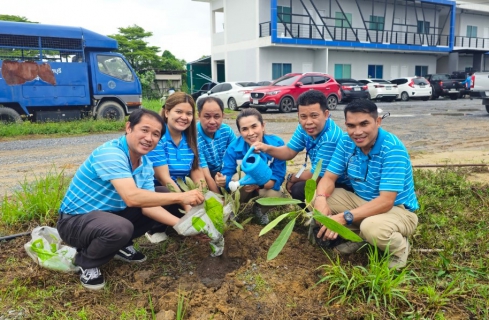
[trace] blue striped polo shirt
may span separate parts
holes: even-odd
[[[126,136],[120,138],[107,142],[95,149],[79,168],[76,172],[61,203],[60,212],[66,214],[85,214],[95,210],[114,212],[120,211],[126,208],[127,206],[122,199],[112,184],[111,180],[126,178],[133,178],[138,188],[154,191],[154,187],[153,180],[154,172],[152,164],[144,154],[141,158],[141,165],[137,168],[133,170],[130,160]]]
[[[381,191],[397,192],[397,194],[394,205],[404,205],[408,210],[413,211],[417,210],[419,206],[415,193],[411,162],[407,151],[402,142],[394,135],[380,128],[379,128],[377,140],[367,156],[355,144],[350,137],[346,136],[339,142],[335,152],[328,166],[327,170],[337,175],[341,175],[346,173],[356,194],[363,199],[367,201],[371,201],[379,196]]]
[[[226,176],[226,189],[232,177],[237,171],[237,167],[239,164],[238,160],[242,160],[250,147],[243,137],[239,137],[233,142],[229,146],[224,155],[223,166],[221,173]],[[268,164],[272,172],[271,180],[276,181],[272,189],[278,191],[279,191],[285,177],[286,169],[286,161],[277,159],[261,151],[260,155]],[[270,145],[279,147],[284,145],[283,141],[280,137],[273,135],[263,135],[263,143]]]
[[[338,142],[345,134],[337,124],[330,118],[328,118],[321,133],[314,139],[310,136],[307,133],[299,123],[293,135],[287,145],[289,148],[297,152],[300,152],[305,149],[311,162],[311,173],[315,172],[318,161],[322,158],[322,167],[319,176],[322,177],[335,150]]]
[[[188,144],[185,132],[182,132],[182,136],[178,146],[174,143],[167,126],[166,128],[166,132],[157,145],[154,150],[147,154],[149,159],[153,164],[153,167],[157,167],[165,165],[168,165],[170,176],[175,182],[179,177],[185,180],[185,177],[189,176],[192,168],[192,164],[195,156],[191,148]]]
[[[200,123],[197,123],[198,145],[200,165],[203,169],[208,167],[211,172],[220,172],[222,168],[224,153],[230,144],[237,139],[235,134],[229,125],[223,123],[215,133],[213,138],[206,135]]]

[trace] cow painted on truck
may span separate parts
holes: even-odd
[[[14,22],[0,21],[0,122],[16,122],[24,118],[34,121],[49,121],[72,120],[92,116],[98,119],[108,118],[121,121],[134,110],[141,108],[142,102],[142,91],[141,84],[136,74],[122,54],[111,52],[119,47],[116,40],[83,28]]]

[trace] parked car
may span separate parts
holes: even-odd
[[[371,78],[367,79],[358,80],[361,84],[367,85],[369,94],[369,98],[373,100],[382,100],[391,102],[399,98],[398,86],[386,80],[382,79]]]
[[[195,102],[202,94],[206,93],[218,84],[214,82],[208,82],[204,84],[203,84],[200,89],[191,94],[191,95]]]
[[[408,101],[410,99],[421,99],[425,101],[429,100],[432,94],[432,90],[429,81],[422,77],[403,77],[395,79],[389,81],[398,86],[399,96],[400,100],[404,101]]]
[[[291,112],[296,106],[297,99],[301,93],[312,89],[320,91],[327,96],[328,106],[331,110],[336,109],[338,103],[341,99],[341,93],[340,86],[333,77],[327,74],[319,73],[289,73],[278,79],[269,86],[254,89],[251,94],[251,102],[250,106],[258,109],[261,113],[269,109],[277,109],[281,112]]]
[[[367,86],[353,79],[334,79],[339,83],[342,97],[341,102],[348,102],[354,99],[368,99],[369,95]]]
[[[457,100],[464,89],[464,85],[459,82],[465,81],[465,78],[461,79],[454,79],[451,75],[447,74],[429,74],[424,77],[430,82],[432,89],[432,99],[437,99],[441,96],[444,97],[448,96],[452,100]]]
[[[486,110],[489,114],[489,72],[475,72],[471,77],[470,98],[482,99],[482,104],[485,105]]]
[[[251,82],[226,82],[218,84],[206,93],[202,94],[197,100],[198,100],[204,97],[211,96],[220,98],[224,103],[230,110],[237,111],[243,107],[248,107],[250,103],[250,94],[253,89],[257,87],[255,82]]]

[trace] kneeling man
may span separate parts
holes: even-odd
[[[364,240],[384,251],[388,248],[391,255],[389,268],[405,267],[410,249],[408,237],[413,234],[418,222],[417,216],[414,212],[419,207],[415,193],[411,163],[406,148],[396,136],[380,128],[381,122],[375,103],[364,99],[351,102],[344,108],[345,122],[348,135],[340,140],[330,161],[323,179],[318,184],[315,201],[315,209],[357,232]],[[357,251],[364,243],[345,242],[334,248],[342,254],[349,254]],[[335,181],[345,173],[352,184],[354,192],[350,192],[340,188],[335,189]],[[336,239],[338,235],[323,225],[316,237],[326,240]]]

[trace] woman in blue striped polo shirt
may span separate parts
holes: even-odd
[[[237,117],[236,122],[239,132],[241,136],[236,140],[230,144],[225,153],[221,172],[216,174],[215,178],[216,184],[220,187],[224,187],[228,188],[229,183],[237,171],[237,167],[251,146],[256,142],[262,142],[274,146],[284,146],[283,140],[279,136],[265,134],[265,126],[262,116],[256,109],[249,108],[241,111]],[[262,152],[260,156],[266,159],[268,165],[272,171],[272,177],[268,182],[261,186],[255,185],[245,185],[240,190],[240,198],[243,203],[254,197],[258,196],[265,197],[282,197],[283,193],[281,187],[285,177],[286,169],[286,162],[275,158]],[[268,224],[268,216],[265,211],[270,209],[270,207],[262,207],[255,204],[253,210],[260,224]]]

